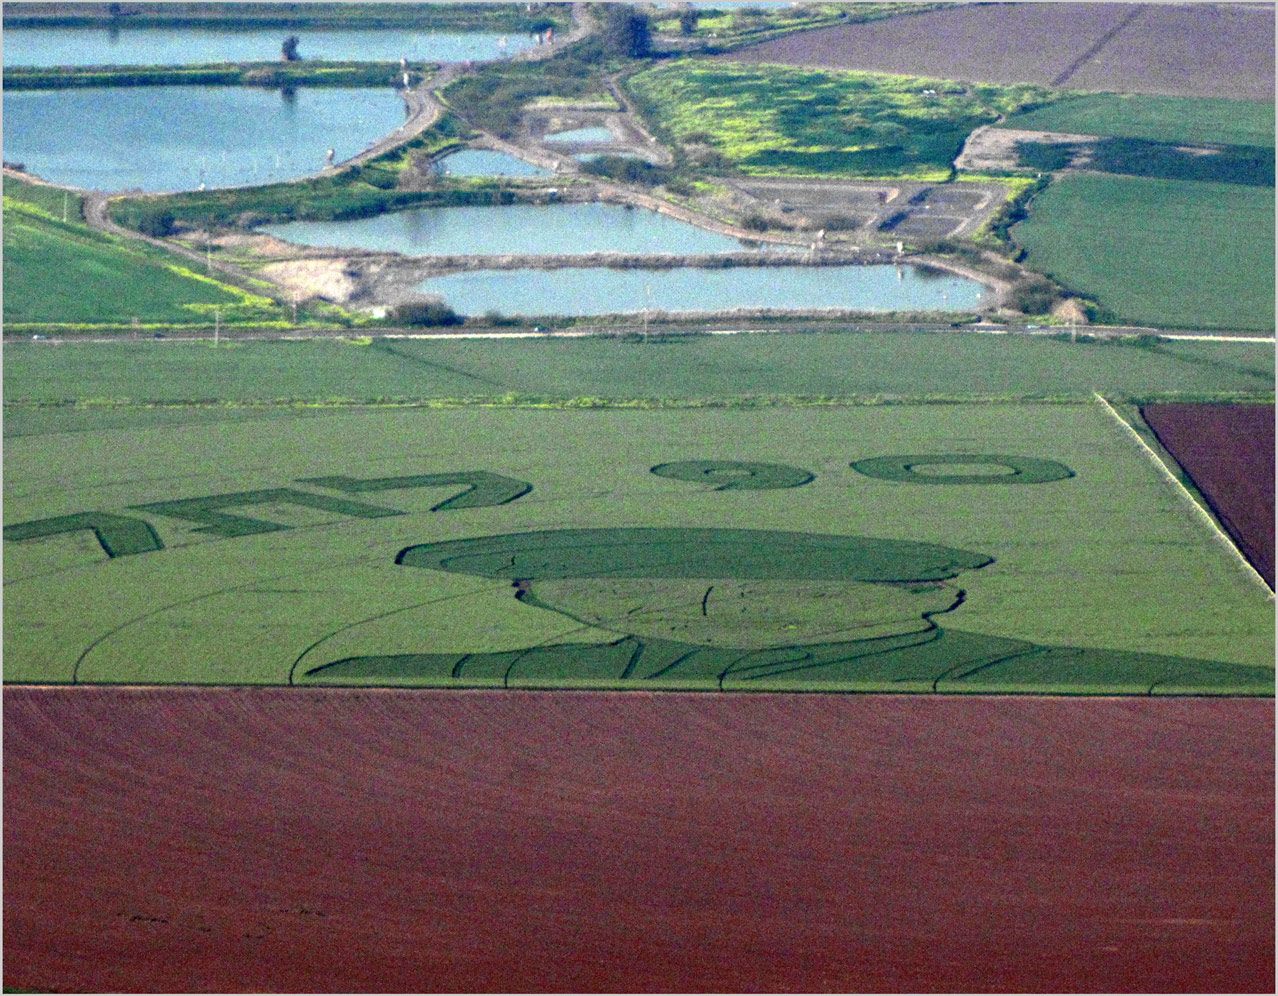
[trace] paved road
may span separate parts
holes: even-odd
[[[1050,336],[1067,330],[1060,327],[1041,327],[1008,324],[954,325],[942,323],[906,323],[815,320],[739,323],[728,326],[721,320],[711,319],[647,326],[649,335],[708,334],[712,335],[793,334],[820,332],[933,332],[960,335],[976,334]],[[580,338],[596,335],[644,334],[645,327],[641,320],[619,325],[577,326],[569,329],[539,332],[524,328],[474,326],[462,330],[443,328],[434,331],[420,328],[334,329],[302,328],[283,330],[221,329],[220,338],[239,341],[285,340],[363,336],[381,338],[514,340],[519,339]],[[1246,336],[1188,332],[1168,332],[1153,328],[1078,326],[1077,333],[1099,336],[1157,335],[1171,340],[1275,344],[1274,336]],[[52,337],[40,343],[89,342],[109,344],[135,341],[126,333],[105,337]],[[211,340],[215,335],[212,327],[166,335],[160,342]],[[4,344],[31,343],[29,336],[5,336]]]

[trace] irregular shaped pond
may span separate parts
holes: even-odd
[[[610,143],[615,141],[611,132],[607,127],[598,126],[581,128],[550,134],[544,135],[543,140],[549,142],[582,143]]]
[[[873,311],[913,310],[964,311],[979,307],[986,289],[973,281],[949,275],[923,274],[911,267],[877,266],[788,266],[717,269],[623,270],[600,268],[544,270],[472,271],[426,280],[415,288],[424,293],[441,295],[459,314],[480,314],[492,310],[511,315],[592,315],[654,311],[724,311],[739,308],[765,308],[791,310],[834,308]]]
[[[337,161],[350,157],[404,123],[405,111],[402,99],[392,89],[298,88],[289,95],[269,90],[235,87],[176,86],[101,88],[4,92],[3,99],[5,157],[50,181],[99,190],[180,190],[288,180],[319,171],[325,164],[326,148],[334,147]]]
[[[126,27],[113,30],[106,27],[72,26],[4,28],[4,58],[6,66],[159,65],[268,61],[280,59],[283,40],[291,34],[299,38],[298,53],[302,59],[342,61],[400,61],[454,62],[498,59],[536,45],[536,35],[416,31],[401,29],[233,28],[229,27]]]
[[[511,177],[552,175],[551,171],[502,152],[474,149],[467,149],[446,156],[435,163],[440,172],[456,176],[502,176]]]
[[[574,254],[613,252],[636,254],[692,254],[742,251],[746,244],[731,237],[704,230],[656,212],[592,203],[588,204],[525,205],[412,209],[363,219],[334,222],[296,222],[263,226],[263,231],[289,241],[312,246],[346,247],[418,255]]]

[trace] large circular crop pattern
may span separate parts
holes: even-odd
[[[1074,477],[1074,472],[1057,461],[1026,456],[983,454],[934,454],[930,455],[897,455],[870,458],[850,463],[853,469],[867,476],[886,480],[928,484],[1031,484],[1044,483]],[[981,467],[980,472],[954,473],[937,473],[929,468],[950,466]]]
[[[777,489],[799,487],[812,481],[816,475],[801,468],[775,463],[730,461],[681,461],[657,465],[651,468],[652,474],[677,480],[712,484],[715,491]]]

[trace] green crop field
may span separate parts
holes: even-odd
[[[1274,189],[1226,184],[1077,174],[1060,177],[1032,202],[1029,219],[1012,228],[1013,239],[1028,249],[1027,264],[1088,297],[1124,321],[1155,326],[1272,331],[1274,327]]]
[[[1176,180],[1189,180],[1274,187],[1274,151],[1272,146],[1224,146],[1214,148],[1210,154],[1171,142],[1155,142],[1143,139],[1123,138],[1101,138],[1082,142],[1017,142],[1018,166],[1046,172],[1065,169],[1084,155],[1088,171]]]
[[[1273,694],[1273,602],[1102,405],[973,404],[739,411],[368,410],[182,425],[46,426],[5,440],[5,654],[9,682],[394,685],[890,691]]]
[[[638,73],[627,84],[659,127],[683,144],[694,139],[710,144],[732,164],[753,175],[910,176],[925,179],[946,179],[965,137],[977,126],[988,124],[1030,102],[1043,99],[1048,92],[1029,85],[1001,87],[871,73],[815,70],[684,60]]]
[[[1069,97],[1029,111],[1013,114],[996,127],[1141,139],[1188,144],[1215,144],[1274,147],[1275,112],[1273,103],[1222,99],[1110,94],[1089,94]]]
[[[3,251],[4,288],[3,313],[6,327],[28,323],[120,323],[137,318],[142,322],[208,324],[216,307],[227,322],[281,319],[284,312],[268,300],[186,269],[186,261],[100,233],[79,222],[79,198],[68,197],[66,222],[62,222],[63,191],[5,180]]]
[[[107,347],[73,343],[24,345],[5,350],[6,432],[21,425],[21,406],[76,401],[202,403],[212,407],[286,399],[316,402],[391,400],[486,399],[505,403],[580,400],[739,403],[795,400],[965,397],[1061,397],[1088,399],[1095,390],[1112,397],[1218,397],[1237,393],[1273,395],[1274,351],[1268,344],[1169,341],[1147,346],[1059,341],[1044,337],[869,332],[851,334],[690,336],[645,343],[610,338],[501,340],[375,340],[369,346],[341,340],[246,342],[214,349],[207,343],[158,342],[120,343]]]

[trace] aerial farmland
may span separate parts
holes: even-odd
[[[6,992],[1272,991],[1274,983],[1274,9],[1272,4],[679,3],[7,3],[4,7],[4,978]]]

